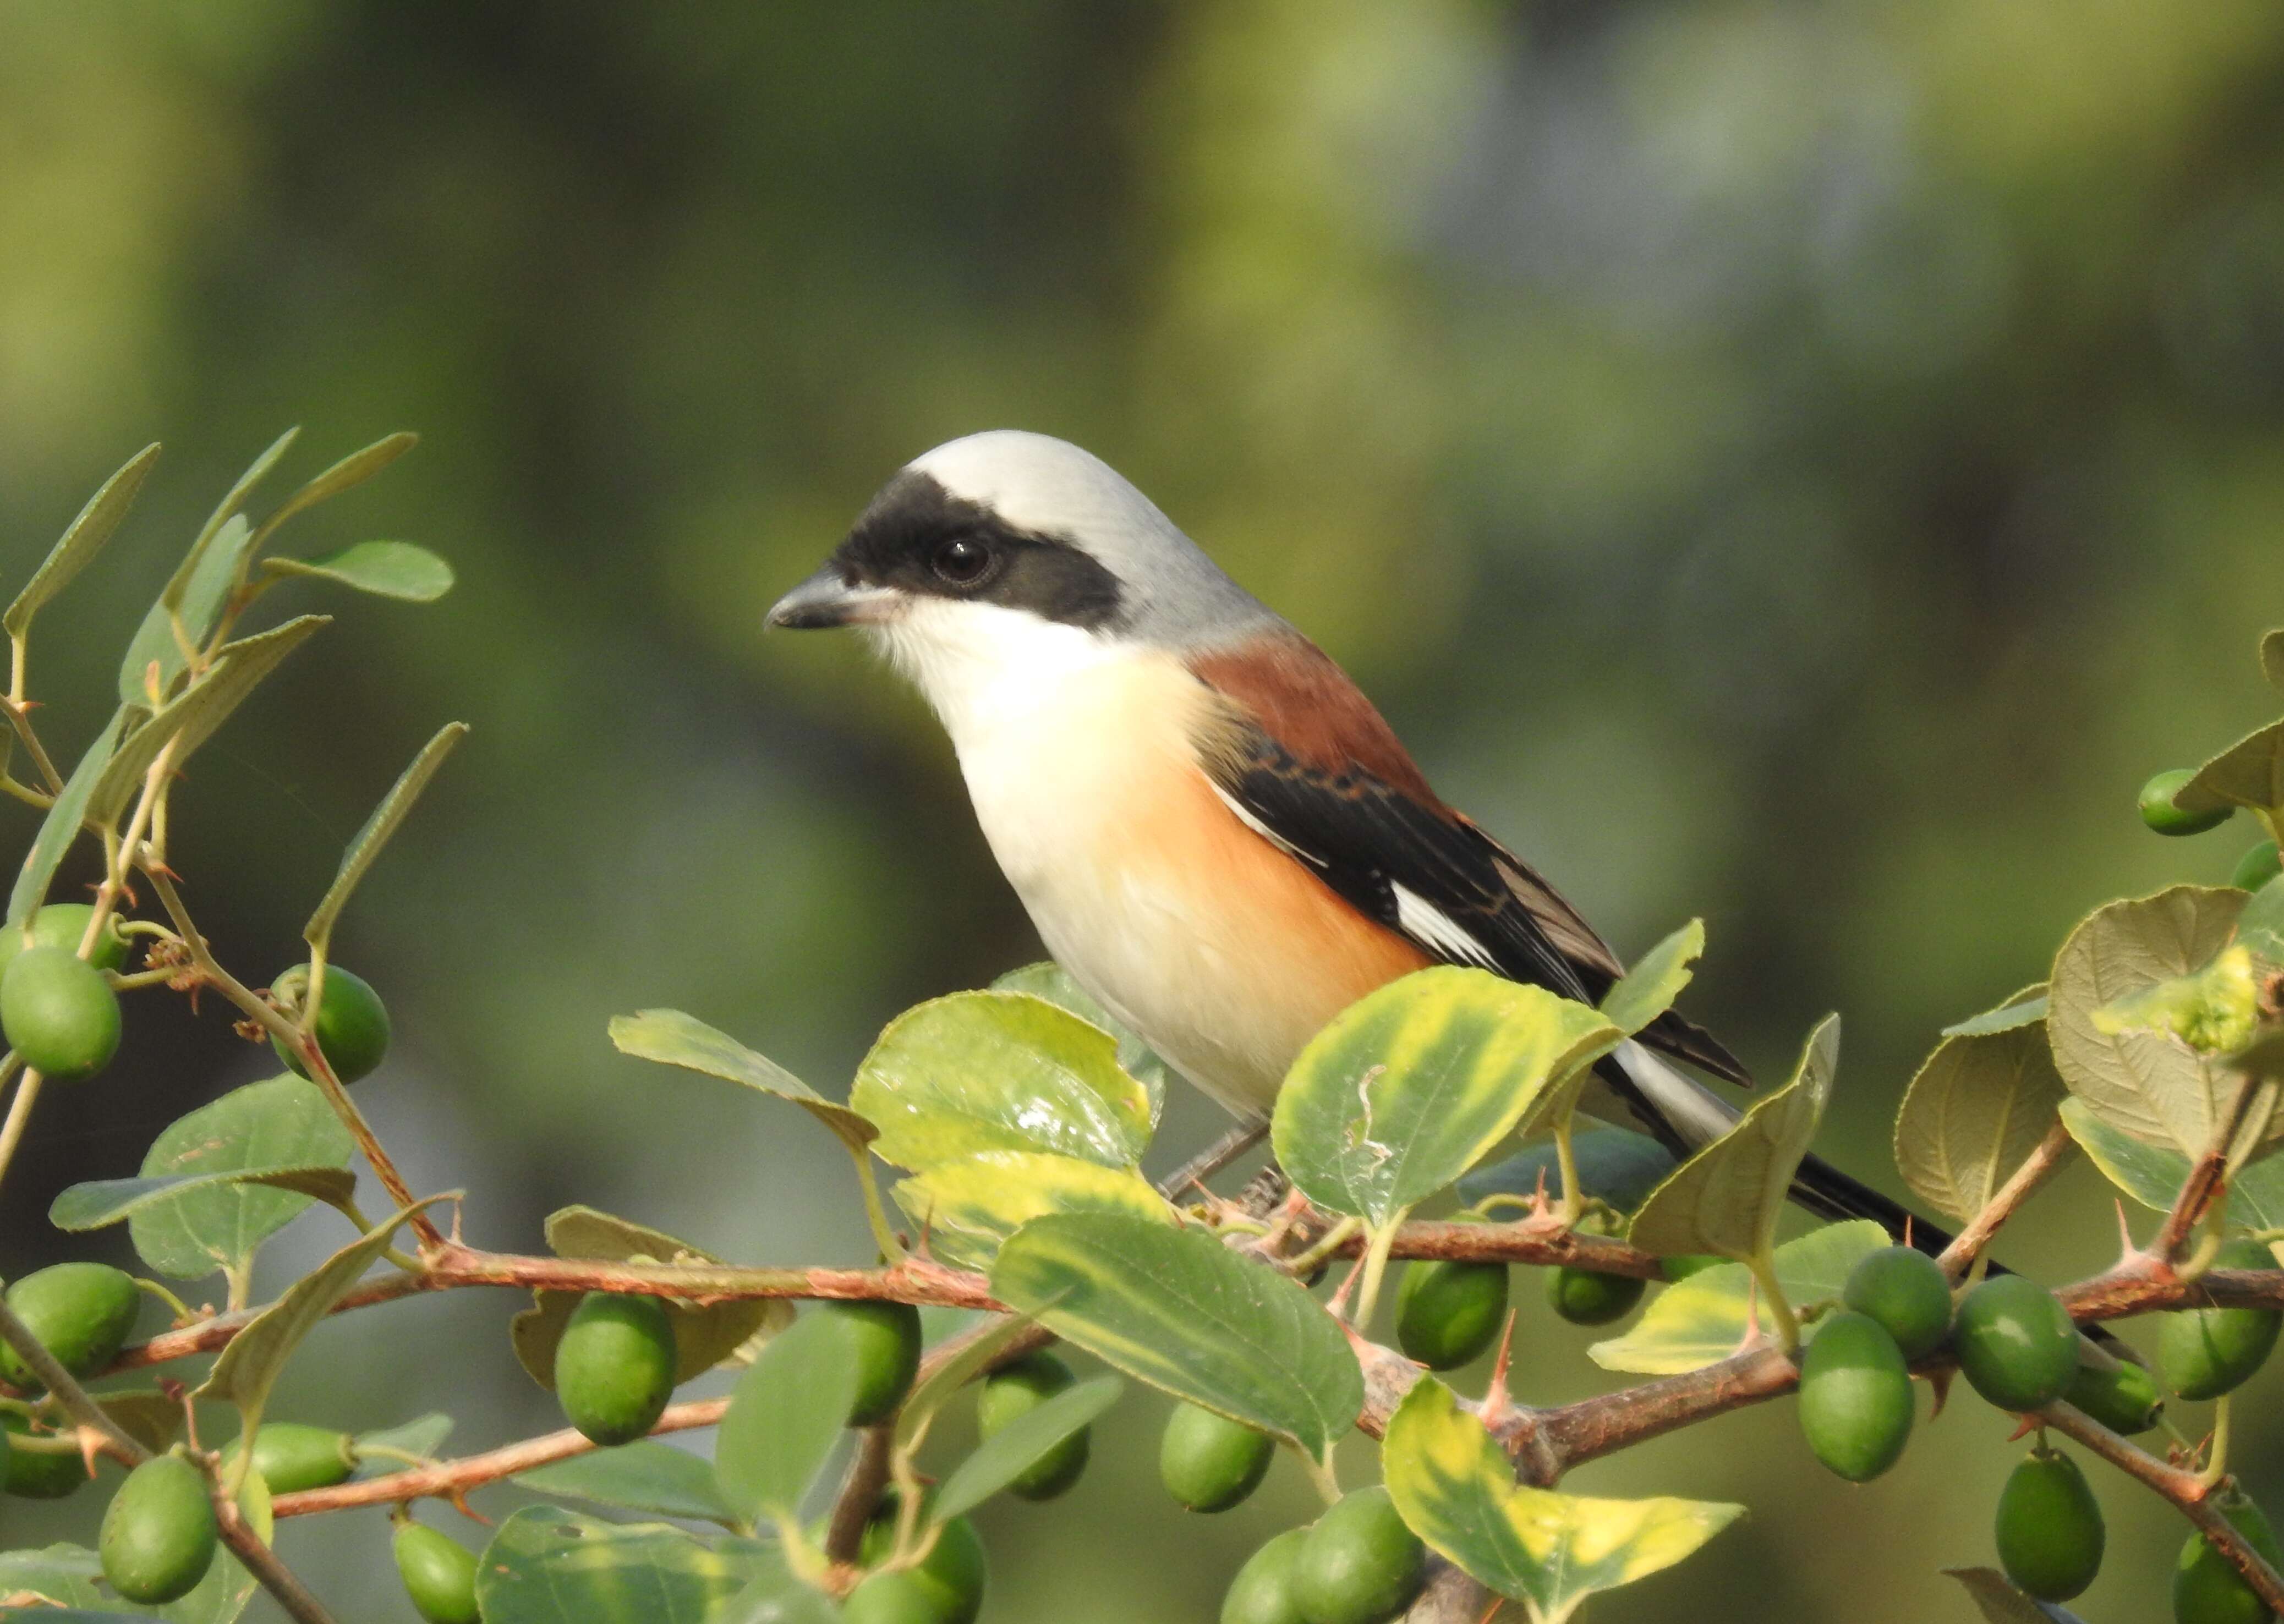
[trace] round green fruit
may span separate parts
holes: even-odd
[[[2112,1430],[2130,1436],[2157,1425],[2163,1405],[2155,1378],[2141,1365],[2118,1359],[2113,1367],[2082,1362],[2063,1395],[2067,1402]]]
[[[0,1030],[27,1066],[59,1081],[77,1081],[94,1075],[111,1061],[120,1043],[122,1028],[118,996],[99,971],[63,947],[36,946],[18,952],[0,976]]]
[[[76,956],[94,912],[91,905],[82,903],[45,903],[32,921],[30,946],[58,947]],[[129,945],[128,939],[120,933],[118,916],[109,914],[88,961],[99,970],[118,970],[124,964]],[[4,969],[26,945],[22,933],[0,931],[0,969]]]
[[[825,1303],[820,1311],[837,1318],[851,1347],[858,1380],[848,1422],[854,1426],[875,1426],[894,1416],[910,1390],[921,1355],[921,1327],[918,1308],[909,1304],[881,1301],[838,1301]]]
[[[1503,1263],[1428,1261],[1407,1265],[1397,1295],[1397,1341],[1405,1355],[1433,1370],[1447,1370],[1467,1364],[1485,1352],[1496,1339],[1508,1304],[1508,1269]]]
[[[399,1576],[418,1613],[430,1624],[479,1624],[481,1615],[474,1590],[479,1558],[474,1552],[439,1531],[409,1520],[399,1523],[393,1538],[393,1552]]]
[[[217,1525],[205,1478],[185,1458],[172,1455],[148,1460],[133,1469],[114,1495],[102,1522],[98,1545],[102,1572],[114,1590],[126,1600],[160,1605],[180,1598],[198,1585],[212,1563],[218,1539]]]
[[[9,1495],[29,1499],[53,1500],[68,1496],[90,1480],[76,1449],[41,1450],[10,1446],[5,1454],[5,1478],[0,1486]],[[14,1410],[0,1410],[0,1433],[20,1435],[30,1433],[30,1422]]]
[[[1842,1290],[1846,1308],[1872,1318],[1885,1329],[1909,1362],[1925,1356],[1942,1346],[1950,1331],[1952,1312],[1952,1283],[1934,1259],[1914,1248],[1895,1245],[1866,1254],[1852,1269]]]
[[[1798,1409],[1803,1432],[1814,1455],[1829,1470],[1850,1482],[1865,1482],[1888,1471],[1902,1455],[1914,1422],[1915,1402],[1905,1356],[1886,1328],[1866,1315],[1845,1309],[1829,1316],[1820,1323],[1802,1359]]]
[[[1299,1527],[1277,1535],[1258,1548],[1241,1567],[1226,1592],[1219,1616],[1219,1624],[1309,1624],[1295,1595],[1295,1573],[1310,1530]]]
[[[2233,810],[2233,807],[2193,813],[2174,807],[2173,797],[2196,776],[2193,769],[2175,769],[2155,774],[2143,785],[2139,794],[2139,808],[2143,823],[2155,832],[2169,836],[2187,836],[2204,832],[2228,820]]]
[[[2060,1602],[2078,1596],[2094,1581],[2104,1553],[2105,1528],[2100,1505],[2077,1464],[2059,1453],[2039,1449],[2015,1467],[2002,1492],[1995,1516],[1995,1541],[2003,1570],[2014,1585],[2040,1600]]]
[[[258,1428],[253,1448],[254,1464],[272,1494],[284,1494],[333,1486],[348,1479],[357,1464],[353,1438],[346,1433],[302,1424],[266,1422]],[[221,1451],[224,1469],[233,1466],[243,1441],[234,1440]]]
[[[1274,1454],[1274,1442],[1267,1435],[1202,1407],[1185,1402],[1176,1405],[1162,1434],[1160,1462],[1162,1480],[1169,1494],[1185,1507],[1197,1512],[1216,1513],[1235,1507],[1253,1493],[1265,1476]]]
[[[1546,1294],[1549,1304],[1565,1321],[1584,1327],[1608,1324],[1630,1313],[1643,1296],[1647,1283],[1635,1277],[1602,1273],[1566,1265],[1552,1271],[1546,1280]]]
[[[1378,1486],[1349,1493],[1325,1513],[1308,1531],[1293,1571],[1293,1593],[1308,1624],[1382,1624],[1401,1615],[1426,1582],[1425,1545],[1399,1518],[1385,1487]]]
[[[2062,1395],[2077,1370],[2078,1334],[2066,1310],[2052,1292],[2024,1277],[2009,1275],[1988,1277],[1966,1293],[1956,1310],[1952,1341],[1961,1371],[1979,1395],[2000,1409],[2016,1412],[2036,1409]]]
[[[2201,1534],[2192,1534],[2180,1551],[2171,1591],[2175,1624],[2268,1624],[2274,1615],[2226,1557]],[[2273,1567],[2284,1565],[2273,1531],[2256,1503],[2241,1495],[2218,1503],[2224,1516]]]
[[[1035,1351],[990,1374],[982,1386],[977,1404],[980,1435],[986,1439],[1073,1385],[1075,1378],[1061,1360],[1048,1353]],[[1076,1484],[1087,1464],[1091,1448],[1091,1428],[1081,1428],[1008,1485],[1010,1491],[1022,1498],[1041,1502],[1059,1496]]]
[[[2284,860],[2280,860],[2278,844],[2272,840],[2260,842],[2249,849],[2238,862],[2231,876],[2231,885],[2249,892],[2258,891],[2284,871]]]
[[[15,1282],[6,1292],[7,1305],[73,1377],[87,1377],[107,1366],[124,1344],[138,1316],[142,1297],[133,1278],[115,1268],[90,1262],[67,1262],[44,1268]],[[17,1387],[37,1390],[42,1385],[12,1349],[0,1344],[0,1377]]]
[[[845,1624],[972,1624],[979,1613],[989,1573],[983,1543],[969,1519],[959,1516],[945,1523],[927,1555],[915,1568],[869,1575],[846,1600],[841,1616]],[[871,1564],[884,1559],[893,1544],[895,1510],[891,1500],[867,1526],[861,1559]]]
[[[391,1025],[386,1008],[372,986],[340,966],[328,964],[314,1027],[319,1047],[340,1081],[351,1084],[374,1071],[381,1063],[390,1044]],[[310,967],[305,964],[293,967],[275,980],[271,990],[282,1007],[298,1019],[308,991]],[[296,1074],[307,1075],[301,1056],[273,1036],[271,1044],[282,1061]]]
[[[2284,1322],[2284,1311],[2244,1308],[2216,1308],[2183,1310],[2164,1316],[2158,1342],[2158,1364],[2168,1389],[2188,1400],[2210,1400],[2234,1389],[2258,1370],[2272,1351]],[[2232,1269],[2272,1269],[2278,1267],[2269,1247],[2254,1241],[2241,1239],[2225,1242],[2215,1255],[2213,1267]]]
[[[646,1435],[667,1405],[675,1386],[677,1351],[669,1316],[654,1297],[590,1292],[574,1309],[557,1347],[553,1370],[557,1396],[567,1418],[584,1436],[605,1447],[626,1443]]]

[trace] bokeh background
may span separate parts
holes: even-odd
[[[928,716],[849,639],[763,637],[760,619],[898,465],[943,438],[1007,424],[1058,433],[1101,452],[1374,692],[1448,796],[1540,863],[1629,953],[1701,912],[1712,937],[1692,1007],[1766,1072],[1827,1008],[1848,1020],[1827,1155],[1893,1189],[1887,1124],[1936,1028],[2038,978],[2070,922],[2108,897],[2229,872],[2248,831],[2167,843],[2139,828],[2133,788],[2268,718],[2252,643],[2284,610],[2284,13],[2265,0],[2054,5],[1261,0],[1234,5],[780,0],[768,6],[87,0],[0,7],[0,563],[20,579],[98,480],[149,439],[168,450],[124,535],[37,629],[32,672],[50,738],[72,753],[102,717],[117,652],[207,505],[285,425],[309,426],[283,484],[395,427],[427,437],[415,457],[287,533],[301,550],[398,535],[447,554],[462,584],[432,609],[357,600],[201,757],[179,795],[175,855],[205,929],[250,981],[284,967],[346,837],[421,740],[450,717],[475,730],[354,905],[339,950],[391,1000],[400,1047],[359,1095],[422,1189],[465,1186],[473,1237],[528,1249],[550,1208],[586,1200],[747,1261],[862,1258],[865,1243],[842,1159],[802,1114],[615,1057],[605,1017],[661,1003],[697,1011],[833,1092],[887,1017],[1037,956]],[[1990,1561],[1989,1509],[2014,1456],[1994,1412],[1963,1401],[1881,1483],[1843,1489],[1813,1468],[1784,1405],[1730,1417],[1578,1473],[1574,1487],[1745,1500],[1754,1515],[1686,1566],[1597,1607],[1612,1620],[1970,1618],[1938,1566]],[[1241,1555],[1307,1505],[1296,1472],[1229,1518],[1186,1520],[1150,1487],[1159,1402],[1138,1394],[1098,1432],[1099,1470],[1065,1502],[989,1508],[994,1624],[1208,1620]],[[73,1179],[128,1174],[164,1121],[268,1068],[216,1013],[145,994],[114,1073],[46,1103],[0,1206],[0,1272],[118,1250],[50,1233],[45,1204]],[[467,1292],[330,1325],[287,1384],[286,1414],[369,1426],[446,1407],[473,1448],[558,1424],[506,1351],[507,1295]],[[2094,1621],[2155,1616],[2182,1525],[2110,1476],[2111,1561],[2081,1608]],[[287,1527],[285,1544],[348,1618],[408,1620],[373,1514]],[[2078,1168],[2006,1251],[2052,1278],[2099,1267],[2116,1244],[2107,1193]],[[1526,1310],[1525,1397],[1593,1390],[1583,1333]],[[2284,1425],[2256,1398],[2232,1464],[2284,1500]],[[4,1511],[8,1542],[92,1532],[94,1496]],[[339,1242],[320,1213],[280,1240],[266,1281]],[[1177,1101],[1161,1146],[1169,1159],[1218,1129],[1210,1109]],[[4,804],[0,840],[27,840],[32,816]]]

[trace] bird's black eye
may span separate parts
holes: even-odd
[[[983,542],[971,536],[958,536],[940,543],[930,557],[930,566],[937,576],[952,586],[971,587],[984,580],[995,562],[992,550]]]

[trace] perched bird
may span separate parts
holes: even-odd
[[[1184,1076],[1243,1119],[1265,1118],[1290,1064],[1310,1037],[1352,1002],[1404,974],[1435,964],[1474,966],[1592,1003],[1623,973],[1620,958],[1530,865],[1439,799],[1383,717],[1329,656],[1226,574],[1130,483],[1078,446],[1033,433],[994,430],[945,443],[908,465],[883,487],[825,564],[770,611],[772,627],[861,627],[916,682],[948,730],[985,838],[1055,961]],[[1601,1064],[1602,1115],[1628,1115],[1679,1155],[1717,1137],[1736,1120],[1737,1109],[1660,1056],[1748,1086],[1746,1068],[1708,1032],[1670,1012]],[[1822,1163],[1811,1161],[1793,1195],[1825,1215],[1871,1215],[1900,1231],[1902,1208]]]

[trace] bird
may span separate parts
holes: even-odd
[[[1248,1124],[1265,1122],[1291,1063],[1315,1035],[1358,998],[1435,964],[1470,967],[1592,1004],[1625,972],[1617,953],[1535,868],[1437,795],[1388,722],[1339,665],[1291,623],[1232,579],[1138,488],[1088,450],[1043,433],[1004,428],[970,434],[931,449],[888,478],[823,565],[770,609],[771,629],[858,628],[916,684],[948,732],[983,837],[1054,961],[1182,1076]],[[1730,1130],[1740,1109],[1681,1067],[1749,1088],[1746,1066],[1707,1030],[1670,1011],[1600,1062],[1590,1110],[1635,1125],[1681,1159]],[[1811,1156],[1790,1194],[1821,1217],[1869,1216],[1928,1251],[1948,1238],[1883,1195]]]

